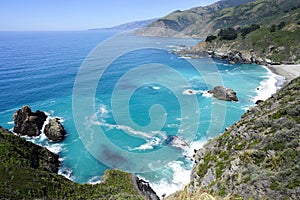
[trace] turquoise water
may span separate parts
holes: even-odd
[[[85,31],[87,32],[0,32],[0,125],[9,129],[13,127],[12,114],[23,105],[30,105],[33,110],[39,109],[48,113],[50,117],[60,117],[68,134],[62,143],[51,143],[43,134],[36,138],[26,138],[59,154],[62,162],[60,173],[77,182],[83,183],[99,181],[105,169],[117,168],[135,173],[149,181],[159,194],[171,192],[181,187],[189,181],[189,175],[193,161],[192,156],[194,148],[199,148],[205,141],[218,135],[227,127],[238,120],[248,107],[252,106],[262,91],[270,91],[262,88],[272,75],[265,68],[255,65],[232,65],[222,61],[214,61],[209,58],[195,59],[184,59],[170,52],[171,49],[177,49],[182,45],[192,46],[199,42],[189,39],[154,38],[141,37],[125,34],[115,36],[113,32]],[[226,102],[213,99],[206,91],[217,85],[223,85],[233,89],[238,93],[239,102]]]

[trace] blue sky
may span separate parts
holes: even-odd
[[[92,28],[109,27],[132,21],[161,17],[173,11],[178,9],[182,10],[197,6],[208,5],[218,0],[104,0],[106,1],[100,0],[0,0],[0,31],[35,30],[83,30]]]

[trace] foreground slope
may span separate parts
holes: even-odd
[[[0,199],[112,199],[130,199],[135,200],[142,199],[158,199],[149,186],[135,176],[127,173],[116,170],[107,170],[104,175],[100,184],[91,185],[87,184],[82,185],[71,181],[62,176],[56,174],[59,166],[58,156],[52,153],[46,149],[25,140],[0,127]]]
[[[220,198],[228,197],[233,199],[240,197],[244,199],[299,199],[300,195],[300,77],[298,77],[272,97],[247,111],[238,122],[229,127],[222,135],[210,141],[201,149],[195,153],[195,162],[191,176],[191,181],[186,190],[173,195],[170,199],[179,199],[183,197],[191,197],[199,195],[205,191]]]

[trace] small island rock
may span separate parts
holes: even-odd
[[[64,138],[66,134],[66,132],[64,128],[60,122],[58,118],[53,118],[55,119],[50,119],[49,123],[45,126],[44,131],[45,134],[48,138],[49,139],[53,141],[62,141]]]
[[[238,96],[237,98],[236,92],[235,92],[231,89],[227,88],[223,86],[217,86],[212,90],[210,90],[207,92],[213,94],[214,97],[220,100],[231,101],[238,101]]]
[[[14,127],[13,131],[22,135],[32,136],[36,136],[40,135],[42,127],[47,118],[47,116],[44,112],[37,110],[36,112],[32,112],[30,107],[28,106],[24,106],[20,109],[14,113],[13,117],[15,126]]]

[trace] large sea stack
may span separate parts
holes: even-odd
[[[47,116],[44,112],[37,110],[36,112],[32,112],[30,107],[28,106],[24,106],[20,109],[14,113],[13,117],[15,126],[14,127],[13,131],[22,135],[32,136],[36,136],[40,135],[41,131],[43,125],[46,120]]]

